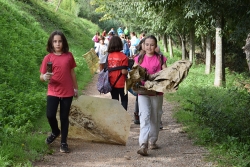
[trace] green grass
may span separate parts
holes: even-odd
[[[190,138],[194,139],[195,143],[206,147],[212,152],[208,159],[215,162],[220,166],[227,166],[225,167],[233,166],[246,167],[250,166],[250,157],[249,153],[250,149],[250,129],[249,125],[250,119],[249,107],[250,101],[250,94],[238,83],[245,82],[250,82],[250,78],[245,75],[231,72],[226,68],[226,87],[223,88],[213,87],[214,77],[214,69],[210,75],[205,74],[205,65],[193,65],[190,70],[186,79],[180,84],[177,92],[165,95],[166,98],[171,101],[178,102],[179,104],[174,115],[175,118],[185,126],[184,130],[188,133]],[[167,61],[172,62],[176,61],[176,58]]]
[[[49,150],[44,141],[50,129],[45,115],[46,105],[46,95],[47,83],[40,82],[39,77],[39,70],[43,57],[47,54],[46,49],[47,40],[51,32],[58,29],[62,31],[68,40],[70,50],[73,54],[77,63],[76,72],[79,89],[79,94],[89,82],[92,76],[86,63],[82,56],[93,46],[92,38],[96,31],[100,30],[98,26],[87,20],[78,18],[73,15],[62,10],[55,12],[55,6],[50,5],[42,1],[32,0],[25,0],[21,1],[11,0],[0,0],[0,20],[1,26],[0,37],[0,48],[1,52],[0,59],[0,132],[0,166],[32,166],[32,161],[39,159],[45,154],[50,154],[54,150]]]

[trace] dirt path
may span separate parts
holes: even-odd
[[[51,155],[47,155],[41,160],[33,164],[34,166],[41,167],[100,167],[98,166],[113,167],[119,166],[128,167],[209,167],[213,166],[213,162],[205,162],[203,159],[204,155],[208,154],[207,150],[201,147],[193,145],[192,141],[188,139],[187,134],[182,132],[182,126],[171,117],[174,105],[164,100],[163,111],[163,115],[162,119],[164,128],[160,132],[157,144],[161,147],[157,150],[149,150],[149,156],[145,157],[136,153],[138,148],[139,125],[136,125],[131,122],[131,126],[129,138],[126,146],[96,143],[91,143],[85,142],[79,139],[68,139],[68,142],[71,153],[67,154],[60,153],[59,150],[60,140],[58,139],[50,146],[55,152]],[[111,98],[110,94],[104,95],[99,95],[99,93],[96,89],[96,84],[98,75],[95,75],[92,82],[88,86],[84,92],[85,95],[102,97],[105,98]],[[133,119],[135,97],[129,93],[129,102],[128,111]]]

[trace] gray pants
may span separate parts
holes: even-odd
[[[158,139],[160,123],[162,114],[162,102],[163,96],[161,95],[152,96],[144,95],[140,95],[138,96],[139,108],[140,126],[139,145],[141,146],[143,143],[147,145],[150,144],[155,144]]]

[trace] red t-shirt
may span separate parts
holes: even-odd
[[[120,52],[113,52],[108,55],[108,68],[112,68],[120,66],[128,66],[128,58],[124,53]],[[117,71],[113,71],[109,72],[109,77],[111,85],[113,85],[115,82],[118,76],[120,75],[121,71],[122,70],[115,70]],[[126,75],[122,75],[119,79],[114,87],[117,88],[124,88],[125,85]]]
[[[53,75],[49,81],[47,95],[59,97],[69,97],[74,96],[74,89],[73,80],[71,74],[71,69],[75,68],[76,67],[76,63],[73,56],[71,52],[67,52],[69,53],[64,53],[61,55],[56,55],[52,53],[50,53],[44,57],[40,68],[40,72],[44,74],[46,71],[47,66],[47,62],[52,62],[52,71]]]

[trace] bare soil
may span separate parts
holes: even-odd
[[[68,144],[71,152],[67,154],[59,152],[60,143],[60,139],[57,139],[50,147],[54,151],[52,155],[46,155],[40,160],[33,163],[33,166],[42,167],[100,167],[98,166],[113,167],[119,166],[126,167],[209,167],[216,166],[215,164],[204,160],[205,156],[210,153],[205,148],[194,145],[192,140],[189,139],[182,129],[182,125],[176,122],[175,118],[172,118],[173,110],[176,104],[171,103],[164,99],[163,108],[163,114],[162,119],[164,128],[160,131],[157,143],[160,147],[160,149],[154,150],[149,150],[149,156],[142,156],[136,153],[139,147],[138,138],[140,129],[139,126],[133,123],[133,117],[135,102],[135,97],[129,93],[128,113],[131,115],[132,119],[129,137],[126,146],[107,144],[101,143],[85,142],[79,139],[68,139]],[[96,88],[96,85],[98,74],[93,77],[93,80],[83,92],[85,95],[94,96],[105,98],[111,98],[111,94],[100,95]]]

